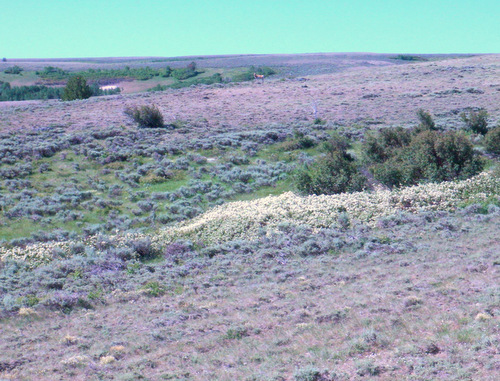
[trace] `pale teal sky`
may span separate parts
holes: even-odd
[[[219,55],[223,54],[344,52],[409,53],[500,53],[500,0],[250,0],[70,0],[0,0],[0,57],[15,58],[53,58],[76,57]]]

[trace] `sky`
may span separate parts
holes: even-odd
[[[159,56],[163,57],[234,54],[278,54],[336,52],[410,53],[500,53],[500,0],[240,0],[0,0],[0,57],[13,58],[54,58]]]

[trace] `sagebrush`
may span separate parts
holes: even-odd
[[[141,106],[134,106],[126,108],[124,112],[128,116],[134,120],[140,127],[145,128],[156,128],[164,126],[164,120],[163,116],[160,111],[156,105],[145,105]]]

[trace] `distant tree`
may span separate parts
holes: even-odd
[[[86,81],[83,77],[79,76],[72,76],[68,81],[66,86],[63,90],[62,96],[62,100],[66,101],[70,101],[78,99],[86,99],[92,96],[92,92],[91,88],[87,85]]]
[[[164,71],[162,75],[162,77],[170,77],[172,73],[172,68],[170,66],[166,66],[164,69]]]
[[[43,70],[39,71],[36,71],[36,74],[43,78],[50,79],[63,79],[67,78],[69,74],[68,71],[64,70],[63,69],[51,66],[46,66]]]
[[[189,63],[185,68],[181,68],[172,70],[171,75],[173,77],[179,80],[184,80],[188,78],[196,76],[198,73],[196,70],[196,63],[194,62]]]
[[[2,58],[2,62],[6,62],[8,60],[5,58],[6,57]]]

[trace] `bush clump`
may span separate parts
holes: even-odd
[[[428,129],[421,131],[418,127],[413,133],[403,130],[394,130],[390,133],[386,131],[382,132],[377,136],[368,137],[363,146],[365,160],[372,163],[371,170],[377,180],[390,187],[413,185],[423,182],[437,182],[469,178],[480,172],[484,168],[484,163],[474,150],[473,145],[463,133],[449,132],[444,133]],[[400,139],[387,139],[387,137],[400,133]]]
[[[422,109],[417,110],[417,116],[420,122],[418,126],[417,125],[417,130],[420,131],[430,130],[434,131],[438,130],[437,126],[436,126],[432,116],[429,112]]]
[[[364,159],[369,162],[374,162],[379,163],[383,162],[393,155],[396,150],[409,145],[412,137],[411,131],[398,126],[397,128],[386,128],[382,129],[376,134],[368,134],[365,138],[362,149],[363,151]]]
[[[13,86],[11,87],[10,83],[0,81],[0,101],[16,101],[38,99],[55,99],[59,98],[62,91],[62,89],[60,88],[43,86],[39,85],[29,86]]]
[[[316,368],[312,366],[307,366],[309,367],[302,368],[297,370],[294,374],[294,381],[320,381],[323,379],[322,374],[319,369]]]
[[[500,125],[497,126],[497,127],[490,130],[486,135],[484,141],[484,145],[487,151],[494,154],[500,154]]]
[[[20,74],[23,70],[24,69],[16,65],[12,67],[10,67],[4,70],[4,73],[9,74]]]
[[[466,129],[478,134],[485,135],[488,131],[488,124],[487,120],[488,114],[486,110],[481,110],[477,112],[471,110],[468,114],[464,113],[460,114],[462,119],[466,125]]]
[[[336,138],[324,143],[322,148],[327,153],[310,164],[306,164],[298,173],[296,179],[296,184],[299,191],[305,194],[335,194],[347,192],[354,192],[363,190],[366,185],[366,178],[360,173],[353,157],[346,151],[349,145],[347,141],[337,136]]]
[[[86,81],[83,77],[79,76],[72,76],[68,81],[66,86],[63,90],[61,97],[63,101],[70,101],[80,99],[86,99],[92,96],[92,89],[88,86]]]
[[[179,80],[184,80],[195,76],[199,73],[196,70],[196,62],[192,62],[189,64],[184,68],[175,69],[170,72],[171,76]]]
[[[154,105],[150,106],[145,105],[138,107],[139,106],[127,107],[124,112],[128,116],[142,128],[155,128],[164,127],[164,120],[163,116],[158,108]]]
[[[265,66],[260,67],[250,66],[247,71],[234,75],[232,79],[234,82],[238,82],[249,81],[254,79],[254,73],[259,75],[263,75],[267,77],[271,75],[276,74],[276,71],[269,67]]]

